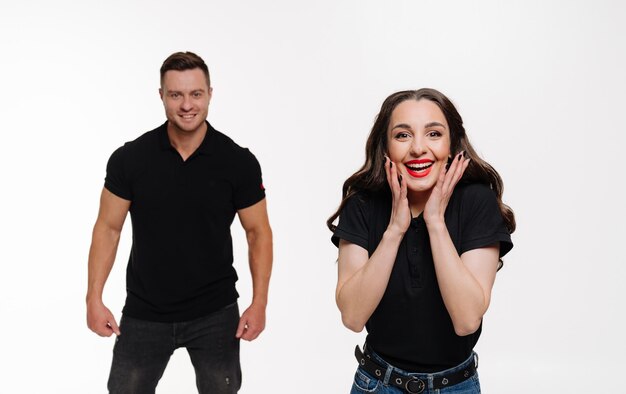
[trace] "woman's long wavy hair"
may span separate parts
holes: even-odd
[[[451,142],[450,151],[453,158],[460,151],[465,151],[465,157],[472,159],[462,177],[462,181],[487,184],[496,193],[498,204],[506,225],[510,233],[514,232],[516,225],[513,210],[502,202],[503,184],[501,177],[492,166],[480,158],[470,143],[465,131],[462,118],[450,100],[439,91],[427,88],[416,90],[400,91],[389,96],[383,103],[371,131],[366,144],[366,160],[363,166],[344,182],[342,190],[342,201],[337,210],[327,221],[328,228],[334,232],[336,227],[333,223],[345,205],[347,200],[359,191],[378,191],[388,187],[384,166],[385,156],[388,151],[387,145],[389,124],[393,110],[401,103],[407,100],[430,100],[440,108],[446,118],[450,131],[450,138]]]

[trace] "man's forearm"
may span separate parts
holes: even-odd
[[[247,234],[249,250],[249,263],[253,285],[253,298],[252,302],[263,305],[267,304],[269,284],[271,275],[273,256],[272,230],[268,227],[260,231],[252,231]]]
[[[120,238],[120,231],[108,229],[97,222],[94,227],[88,262],[88,286],[86,300],[88,302],[102,299],[103,288],[113,266]]]

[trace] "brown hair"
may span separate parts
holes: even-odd
[[[160,69],[160,80],[162,85],[164,76],[167,71],[174,70],[178,71],[191,70],[196,68],[200,68],[204,72],[208,87],[210,87],[210,77],[208,68],[203,59],[194,53],[188,51],[186,52],[176,52],[169,56],[163,63]]]
[[[450,100],[439,91],[427,88],[416,90],[400,91],[389,96],[383,103],[375,121],[366,143],[366,160],[361,168],[344,182],[342,190],[342,200],[337,210],[327,221],[328,228],[334,232],[336,227],[333,223],[340,213],[349,198],[360,191],[378,191],[388,186],[384,169],[384,163],[387,150],[387,136],[390,119],[393,111],[399,104],[407,100],[430,100],[440,108],[446,119],[450,129],[450,152],[452,156],[465,150],[465,157],[470,158],[469,165],[462,177],[463,181],[487,184],[495,192],[500,210],[506,226],[510,233],[514,232],[516,225],[513,210],[502,202],[503,184],[501,177],[492,166],[480,158],[470,143],[465,131],[462,118]]]

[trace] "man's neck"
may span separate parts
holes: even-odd
[[[181,130],[170,122],[167,123],[167,133],[171,144],[177,151],[185,161],[195,152],[202,143],[206,135],[208,127],[206,122],[203,123],[201,127],[193,131],[185,131]]]

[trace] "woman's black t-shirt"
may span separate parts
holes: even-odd
[[[455,333],[451,319],[443,302],[436,277],[427,228],[422,215],[413,219],[400,245],[386,290],[378,306],[366,324],[368,346],[394,366],[412,372],[430,372],[439,371],[458,365],[469,357],[480,335],[482,326],[473,334],[461,337]],[[460,183],[454,190],[445,213],[445,223],[459,256],[467,251],[500,243],[500,258],[510,251],[513,245],[508,231],[501,215],[495,194],[487,185],[472,183]],[[340,213],[340,219],[332,240],[336,246],[341,238],[365,248],[371,256],[376,249],[389,223],[391,212],[391,196],[389,190],[377,192],[361,192],[350,198]]]

